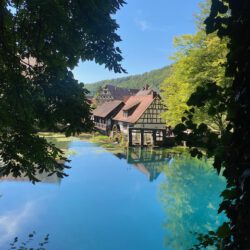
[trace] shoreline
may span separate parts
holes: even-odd
[[[123,152],[128,149],[128,147],[122,143],[117,143],[112,141],[111,138],[105,135],[102,135],[98,133],[82,133],[77,136],[73,136],[67,137],[62,133],[46,132],[39,132],[38,135],[45,138],[51,142],[57,144],[70,142],[76,140],[80,140],[90,142],[99,146],[103,148],[108,151],[115,153]],[[171,147],[169,148],[165,147],[153,148],[153,150],[158,150],[160,149],[170,153],[188,153],[189,151],[190,150],[186,147],[182,146],[174,146],[176,147]],[[66,148],[62,148],[62,150],[67,150]]]

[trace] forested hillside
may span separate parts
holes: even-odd
[[[123,77],[115,79],[107,80],[102,81],[91,84],[86,84],[85,87],[92,93],[90,94],[95,94],[98,88],[106,84],[110,84],[126,88],[141,88],[147,84],[157,90],[159,90],[159,87],[162,82],[170,75],[170,66],[168,66],[163,68],[144,73],[145,74],[131,76]]]

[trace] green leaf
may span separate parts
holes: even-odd
[[[223,239],[227,238],[230,234],[230,228],[228,223],[224,223],[223,225],[218,228],[217,233],[218,237],[222,238]]]

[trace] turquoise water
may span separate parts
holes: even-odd
[[[17,235],[21,241],[27,240],[28,234],[35,230],[36,234],[34,240],[30,242],[28,246],[36,247],[46,234],[49,234],[49,242],[45,248],[49,250],[154,250],[172,249],[176,250],[187,249],[196,241],[192,231],[205,232],[218,226],[225,219],[217,216],[217,209],[220,201],[219,195],[225,186],[225,181],[204,161],[198,161],[182,155],[168,155],[160,150],[156,151],[134,149],[129,152],[114,155],[91,143],[79,141],[72,141],[68,147],[77,153],[71,156],[71,169],[66,171],[70,176],[60,181],[56,178],[43,178],[43,183],[33,185],[24,180],[16,181],[6,179],[0,182],[0,249],[9,249],[9,244]]]

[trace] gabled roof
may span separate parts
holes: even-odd
[[[123,111],[128,111],[136,106],[138,106],[139,105],[141,101],[139,100],[134,102],[133,103],[132,101],[130,105],[125,105],[127,106],[123,108]]]
[[[113,100],[115,101],[107,102],[106,102],[101,105],[97,106],[97,108],[93,111],[93,115],[96,116],[100,117],[105,118],[114,110],[120,105],[123,103],[122,101],[118,100]]]
[[[142,96],[149,95],[153,94],[154,91],[151,89],[143,89],[139,91],[138,91],[136,95],[138,96]]]
[[[151,95],[148,95],[144,96],[131,96],[127,101],[125,104],[125,105],[113,119],[119,121],[121,121],[129,123],[136,123],[143,114],[154,100],[153,96]],[[137,105],[138,105],[132,114],[133,115],[131,115],[127,117],[124,116],[124,111],[125,111],[132,107],[136,106]]]
[[[135,94],[140,90],[138,89],[132,89],[122,88],[111,85],[107,85],[103,88],[105,89],[105,88],[109,90],[111,94],[114,98],[116,100],[122,100],[127,96],[131,96]]]
[[[141,90],[136,93],[137,96],[153,95],[155,96],[157,93],[152,89],[151,88],[149,85],[145,85]]]

